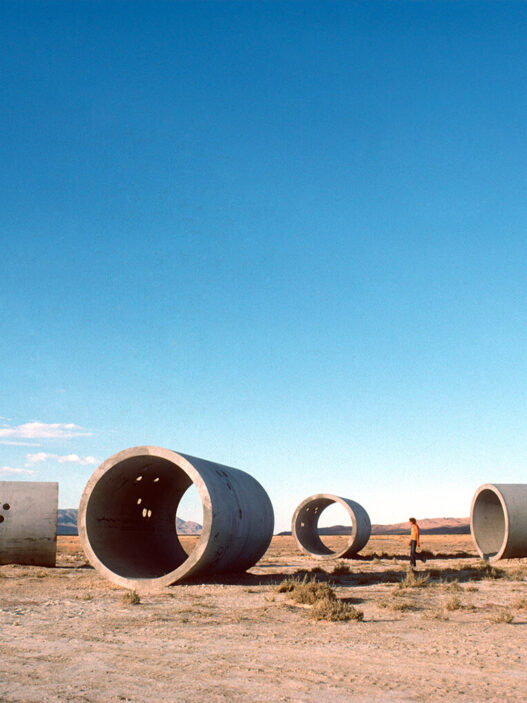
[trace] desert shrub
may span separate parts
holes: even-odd
[[[445,604],[445,608],[449,611],[459,610],[462,606],[460,599],[455,595],[453,595],[447,600]]]
[[[414,571],[408,571],[404,579],[397,584],[396,588],[400,590],[411,588],[421,588],[429,586],[430,576],[428,573],[425,573],[420,575],[416,575]]]
[[[492,622],[496,624],[504,623],[509,624],[513,622],[514,618],[514,614],[507,608],[500,608],[491,613],[489,619]]]
[[[458,592],[463,591],[463,588],[462,588],[457,580],[452,580],[454,581],[445,582],[443,585],[445,590],[446,590],[450,592]]]
[[[300,583],[298,579],[284,579],[278,586],[277,591],[281,593],[285,592],[289,592],[293,591],[296,586]]]
[[[479,591],[479,589],[478,587],[473,585],[470,585],[465,588],[466,592],[475,592]]]
[[[479,572],[480,578],[485,579],[499,579],[504,578],[508,575],[505,570],[501,568],[493,566],[484,560],[480,560],[477,570]]]
[[[520,581],[524,581],[527,576],[527,566],[519,566],[509,570],[508,575],[511,580]]]
[[[447,612],[444,607],[439,607],[432,610],[425,613],[424,612],[424,616],[429,619],[434,619],[442,621],[446,621],[450,619]]]
[[[416,609],[414,604],[400,599],[395,597],[391,597],[379,601],[378,605],[382,608],[386,608],[392,610],[396,612],[403,612]]]
[[[364,617],[363,611],[356,608],[352,605],[333,598],[323,597],[315,602],[309,613],[310,617],[316,620],[345,621],[355,620],[356,621],[362,621]]]
[[[335,564],[335,565],[332,571],[332,574],[346,574],[350,572],[350,567],[348,566],[350,565],[345,562],[340,561]]]
[[[326,583],[322,583],[314,581],[303,581],[295,586],[291,593],[292,599],[296,602],[304,604],[313,604],[319,600],[326,599],[335,600],[336,596],[334,590]]]
[[[137,605],[141,602],[139,594],[134,590],[128,590],[123,594],[122,599],[122,603],[129,605]]]

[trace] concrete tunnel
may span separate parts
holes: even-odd
[[[347,558],[356,554],[364,547],[370,538],[371,530],[371,524],[369,516],[365,509],[359,504],[352,500],[328,493],[322,493],[310,496],[300,503],[293,516],[292,523],[292,533],[300,550],[307,555],[321,559]],[[318,522],[323,510],[336,502],[343,506],[351,519],[352,529],[346,545],[342,550],[335,552],[322,542],[318,530]]]
[[[472,537],[478,552],[482,558],[491,561],[496,561],[503,558],[515,558],[527,556],[527,484],[484,484],[477,489],[472,502],[470,523]]]
[[[274,525],[274,515],[271,502],[265,490],[253,477],[241,470],[155,446],[142,446],[124,450],[104,461],[90,478],[81,498],[78,521],[81,544],[90,562],[99,573],[118,585],[144,590],[168,586],[194,576],[206,576],[228,571],[244,571],[254,565],[263,555],[271,542]],[[202,532],[193,551],[188,555],[180,543],[176,529],[176,512],[183,494],[193,483],[196,487],[203,506],[203,525]]]

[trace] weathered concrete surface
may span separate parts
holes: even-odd
[[[305,554],[322,559],[343,558],[352,556],[360,551],[370,539],[371,525],[368,514],[361,505],[352,500],[331,494],[322,493],[308,497],[297,507],[292,520],[292,533],[299,547]],[[352,530],[346,547],[339,552],[334,552],[322,542],[318,532],[318,521],[323,510],[334,503],[339,503],[345,508],[351,518]]]
[[[58,483],[48,482],[5,481],[0,483],[0,564],[14,563],[19,564],[47,566],[56,566],[56,540],[58,497]]]
[[[523,557],[527,556],[527,484],[484,484],[478,488],[474,496],[471,507],[471,533],[476,547],[480,555],[490,561],[496,561],[500,559]]]
[[[110,581],[128,588],[150,590],[170,585],[191,577],[229,571],[243,571],[255,564],[266,551],[272,538],[274,518],[271,502],[263,487],[252,477],[243,471],[155,446],[141,446],[122,451],[103,462],[90,478],[81,498],[78,517],[79,536],[84,550],[91,564]],[[175,522],[178,505],[187,488],[192,484],[196,485],[203,507],[203,529],[195,549],[188,556],[179,542]]]

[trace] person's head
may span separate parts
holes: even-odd
[[[409,520],[410,523],[415,524],[416,524],[416,518],[414,517],[410,517]]]

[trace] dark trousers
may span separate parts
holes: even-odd
[[[410,563],[412,567],[416,567],[416,551],[417,541],[415,540],[411,540],[410,545]]]

